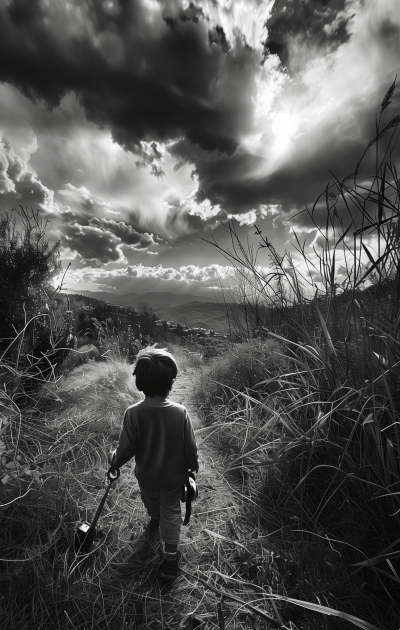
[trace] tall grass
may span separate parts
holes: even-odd
[[[307,589],[298,582],[295,589],[314,600],[323,597],[335,609],[340,598],[344,609],[384,628],[397,628],[400,611],[397,594],[400,577],[400,457],[400,271],[399,188],[397,139],[400,120],[398,115],[382,128],[381,119],[394,91],[394,83],[382,103],[376,134],[352,174],[341,180],[334,176],[312,208],[294,220],[315,226],[314,249],[309,248],[295,231],[296,250],[281,255],[259,229],[259,250],[269,255],[269,270],[258,265],[258,252],[242,244],[232,222],[228,227],[233,248],[223,250],[216,241],[211,242],[236,266],[238,274],[250,284],[249,295],[257,294],[257,319],[253,323],[264,338],[281,345],[281,359],[267,377],[254,377],[252,383],[232,390],[234,368],[243,369],[239,357],[215,387],[215,365],[210,374],[211,383],[204,382],[198,397],[221,427],[216,434],[223,449],[229,448],[227,470],[238,471],[246,482],[249,496],[266,507],[266,531],[287,531],[287,540],[303,549],[316,544],[320,558],[303,558],[310,572],[313,588]],[[332,549],[336,557],[335,569],[341,572],[341,584],[337,584],[329,570],[330,578],[321,588],[320,564],[332,557]],[[373,175],[361,176],[361,166],[371,150],[375,150]],[[250,297],[246,312],[255,314]]]
[[[70,374],[66,380],[60,379],[41,392],[41,404],[20,409],[17,417],[10,417],[2,433],[2,451],[0,527],[0,588],[3,595],[2,609],[5,627],[21,628],[64,628],[81,627],[90,620],[90,627],[122,627],[120,616],[114,626],[106,624],[107,615],[99,598],[99,591],[108,599],[110,607],[117,612],[124,596],[107,583],[98,589],[102,582],[100,566],[90,561],[82,568],[70,554],[76,524],[94,513],[101,495],[106,453],[119,434],[122,412],[138,396],[133,386],[130,365],[111,361],[85,366]],[[119,493],[112,492],[108,505],[117,509],[108,512],[102,520],[106,525],[105,537],[97,541],[96,559],[107,564],[109,554],[119,557],[118,537],[124,537],[137,516],[128,487],[124,487]],[[114,524],[117,519],[113,534],[107,534]]]

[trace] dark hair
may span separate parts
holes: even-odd
[[[173,381],[177,375],[177,364],[172,354],[163,348],[157,348],[149,347],[142,350],[138,353],[133,374],[136,378],[136,387],[147,396],[153,397],[156,396],[162,396],[166,397],[171,390]]]

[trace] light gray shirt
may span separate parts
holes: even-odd
[[[139,483],[161,489],[174,489],[186,481],[189,469],[198,472],[198,457],[196,441],[192,425],[186,408],[182,405],[166,399],[162,402],[155,402],[141,401],[129,407],[125,412],[122,429],[112,465],[118,468],[135,456],[135,474]]]

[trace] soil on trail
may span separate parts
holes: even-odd
[[[229,485],[223,475],[223,464],[220,456],[212,447],[208,437],[212,431],[212,427],[206,427],[200,416],[194,396],[194,389],[201,376],[201,370],[194,368],[188,368],[179,373],[169,397],[174,401],[184,405],[187,409],[195,432],[199,455],[199,472],[197,478],[199,489],[199,500],[192,505],[193,518],[198,520],[200,525],[204,527],[211,521],[216,525],[220,523],[226,528],[227,521],[232,525],[239,510],[238,500],[233,497],[235,493],[239,494],[236,489]],[[202,488],[213,491],[211,492],[204,492]]]
[[[204,426],[194,399],[194,388],[201,376],[201,369],[189,367],[180,371],[176,380],[169,398],[174,401],[184,405],[187,409],[195,432],[199,455],[199,472],[197,476],[197,482],[199,489],[199,498],[192,506],[192,516],[188,527],[181,527],[181,546],[184,550],[196,536],[208,536],[208,543],[211,547],[215,544],[215,540],[210,539],[210,534],[204,534],[204,530],[207,529],[221,535],[225,535],[228,522],[231,530],[235,528],[234,524],[239,511],[239,503],[234,497],[235,490],[227,483],[222,474],[223,467],[219,456],[212,448],[207,438],[212,429]],[[195,567],[200,559],[193,558]]]
[[[169,398],[174,401],[184,405],[188,410],[194,429],[198,429],[202,426],[195,402],[193,398],[193,389],[200,376],[200,371],[195,368],[187,368],[186,370],[180,371],[171,391]]]

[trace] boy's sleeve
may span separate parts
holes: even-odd
[[[135,454],[137,446],[138,436],[137,425],[135,417],[130,414],[128,408],[124,415],[123,425],[120,436],[117,448],[114,452],[114,455],[112,460],[112,464],[115,468],[119,468],[129,461]]]
[[[189,469],[197,473],[199,468],[198,463],[198,454],[195,436],[193,429],[187,410],[185,408],[184,423],[185,445],[184,452],[189,465]]]

